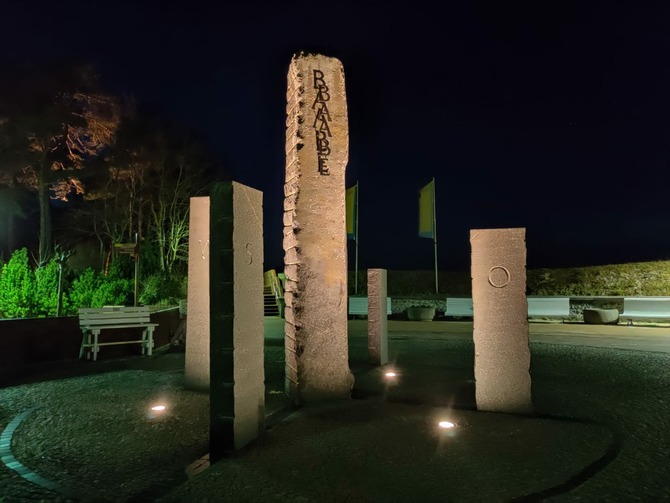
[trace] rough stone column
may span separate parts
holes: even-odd
[[[474,329],[476,400],[478,410],[498,412],[527,414],[532,412],[530,368],[529,329],[527,318],[526,279],[526,249],[524,228],[471,230],[472,287],[474,314]]]
[[[284,211],[284,239],[286,286],[285,296],[286,342],[286,391],[293,403],[298,404],[320,399],[348,397],[353,386],[353,376],[348,365],[347,314],[347,256],[345,214],[345,171],[348,158],[348,120],[343,66],[339,60],[321,55],[307,55],[301,53],[293,57],[288,70],[286,168]]]
[[[372,362],[378,365],[383,365],[388,363],[388,332],[387,297],[387,271],[384,269],[368,269],[367,287],[368,291],[368,344],[370,355]]]
[[[210,462],[242,447],[264,432],[265,418],[264,385],[264,345],[262,192],[235,182],[223,182],[212,185],[211,192],[210,247],[211,251],[210,274]]]
[[[189,232],[188,283],[185,353],[185,380],[187,388],[205,391],[209,390],[209,379],[210,309],[209,298],[210,214],[210,197],[191,197],[190,201]]]

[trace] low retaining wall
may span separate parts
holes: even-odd
[[[597,297],[581,296],[579,297],[570,297],[570,308],[571,314],[565,321],[583,321],[583,310],[592,308],[601,309],[617,309],[620,313],[623,312],[623,296],[603,296]],[[433,307],[436,311],[436,315],[440,316],[444,314],[446,303],[446,297],[434,299],[408,298],[407,297],[399,298],[391,297],[393,315],[398,316],[404,316],[409,307]]]
[[[0,319],[0,376],[20,372],[31,366],[78,359],[82,336],[77,316],[24,319]],[[180,322],[179,311],[177,307],[151,312],[151,321],[158,324],[154,332],[154,349],[168,345]],[[101,360],[130,355],[141,354],[140,344],[127,344],[102,347],[98,357]],[[104,335],[105,341],[125,340],[130,330],[116,329],[107,331]]]

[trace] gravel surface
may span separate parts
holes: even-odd
[[[24,466],[77,492],[79,501],[286,501],[509,501],[521,495],[532,501],[670,501],[670,354],[535,343],[531,344],[532,392],[537,415],[531,418],[474,412],[473,343],[428,332],[391,338],[390,355],[401,376],[393,386],[383,382],[367,362],[367,341],[362,337],[351,337],[350,362],[357,377],[355,394],[359,399],[297,411],[281,421],[270,422],[267,434],[238,453],[188,480],[183,468],[207,451],[208,401],[206,395],[184,390],[182,372],[162,372],[158,363],[150,370],[124,370],[0,389],[0,430],[27,408],[38,406],[15,430],[11,451]],[[0,464],[0,501],[7,503],[41,501],[75,501],[31,483]],[[266,411],[281,413],[283,409],[283,346],[266,346]],[[436,432],[428,419],[450,410],[460,427],[452,439]],[[149,406],[160,401],[168,404],[167,414],[149,418]]]

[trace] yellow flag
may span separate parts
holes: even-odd
[[[346,190],[346,231],[348,239],[356,239],[356,235],[358,216],[358,182],[354,186]]]
[[[419,190],[419,227],[418,231],[419,237],[428,238],[435,238],[435,232],[434,206],[435,198],[435,180],[434,178],[426,185]]]

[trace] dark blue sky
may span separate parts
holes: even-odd
[[[233,179],[265,192],[266,267],[282,267],[283,253],[281,246],[284,161],[286,72],[292,55],[302,49],[340,58],[345,68],[350,124],[350,161],[347,172],[347,186],[360,181],[360,267],[385,267],[391,269],[433,269],[432,241],[417,237],[417,200],[419,187],[436,177],[439,268],[460,271],[468,267],[470,228],[526,227],[529,268],[590,265],[670,258],[670,147],[670,4],[666,2],[569,1],[444,3],[437,11],[433,2],[249,2],[64,2],[42,7],[20,2],[4,4],[0,32],[1,50],[19,57],[71,55],[94,63],[109,87],[155,102],[173,118],[202,132],[222,159]]]

